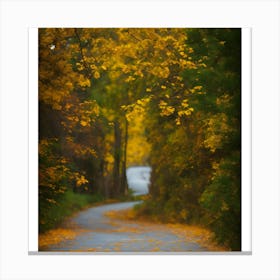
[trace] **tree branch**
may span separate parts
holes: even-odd
[[[77,28],[74,29],[75,33],[75,34],[79,43],[79,48],[82,60],[82,62],[86,70],[88,78],[92,78],[93,76],[92,77],[92,72],[87,62],[86,61],[84,53],[84,49],[83,49],[81,40],[79,35],[78,32]]]

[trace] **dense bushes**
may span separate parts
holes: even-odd
[[[68,216],[78,211],[83,209],[88,206],[94,204],[92,203],[98,202],[104,200],[103,196],[97,195],[92,195],[75,193],[71,190],[67,190],[54,204],[49,204],[42,200],[39,206],[39,215],[40,219],[39,228],[39,232],[42,233],[57,226]]]

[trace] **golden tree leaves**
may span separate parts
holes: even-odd
[[[159,107],[161,110],[160,115],[163,116],[169,116],[173,114],[175,110],[175,108],[171,106],[168,105],[168,103],[162,100],[161,99],[159,103]]]
[[[206,136],[204,142],[205,147],[209,148],[211,152],[215,152],[215,151],[223,146],[227,140],[227,135],[233,131],[233,127],[229,124],[228,116],[224,113],[221,113],[213,115],[211,117],[206,120],[205,119]]]
[[[76,178],[76,185],[79,187],[89,182],[84,176],[85,175],[80,175],[79,173],[75,173],[76,177],[75,180]]]

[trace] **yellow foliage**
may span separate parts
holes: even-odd
[[[162,110],[160,114],[162,116],[168,116],[172,115],[175,111],[175,108],[171,106],[168,106],[161,108]]]
[[[202,86],[196,86],[192,89],[197,90],[198,90],[198,91],[202,89]]]
[[[81,87],[90,87],[90,83],[91,84],[89,79],[83,78],[85,77],[81,75],[80,77],[79,84]]]
[[[88,126],[88,122],[87,122],[83,120],[81,120],[80,123],[82,126]]]
[[[137,78],[132,77],[134,76],[130,76],[124,81],[127,82],[131,82],[135,80]]]
[[[177,124],[175,125],[180,125],[181,123],[181,122],[180,118],[176,118],[175,123]]]
[[[47,199],[49,198],[46,199],[49,203],[53,204],[57,204],[57,202],[53,199]]]
[[[184,116],[188,116],[191,115],[194,110],[193,108],[189,108],[187,109],[178,111],[178,116],[180,117]]]
[[[154,67],[152,70],[151,68],[151,73],[156,76],[160,78],[168,78],[168,77],[170,73],[170,71],[168,67],[167,66],[163,67],[158,66]]]
[[[46,246],[57,244],[64,240],[70,240],[74,239],[78,232],[68,229],[59,228],[57,229],[51,230],[43,234],[40,234],[39,237],[39,248],[42,248]]]
[[[181,103],[181,105],[183,108],[187,108],[189,106],[188,101],[188,99],[184,99]]]
[[[100,77],[100,73],[97,71],[94,72],[94,77],[95,79],[99,79]]]
[[[147,141],[145,135],[145,127],[144,123],[146,118],[146,107],[150,101],[150,97],[137,100],[134,106],[129,107],[130,113],[129,111],[126,115],[129,121],[128,130],[128,136],[129,134],[127,149],[127,161],[128,166],[138,164],[147,164],[147,158],[149,154],[150,150],[150,145]]]
[[[167,102],[166,102],[162,100],[160,100],[159,105],[160,108],[163,108],[167,106]]]
[[[205,121],[206,132],[206,136],[204,142],[204,146],[210,149],[211,152],[215,152],[218,148],[221,148],[224,143],[224,141],[226,138],[226,134],[232,132],[233,129],[228,122],[228,118],[226,114],[224,113],[218,113]]]
[[[76,174],[76,185],[79,187],[84,184],[88,183],[89,181],[83,176],[85,175],[81,175],[77,173]]]
[[[231,104],[232,97],[228,94],[226,93],[216,99],[216,104],[219,105],[223,105],[225,107],[229,107]]]

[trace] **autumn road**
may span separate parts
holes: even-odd
[[[206,251],[208,250],[197,243],[196,240],[189,237],[185,234],[181,234],[173,228],[169,226],[161,224],[155,224],[143,222],[121,220],[105,214],[109,211],[129,209],[139,202],[125,202],[123,203],[114,203],[90,208],[80,212],[73,217],[67,220],[64,226],[65,231],[69,233],[70,238],[64,238],[58,242],[41,247],[39,251],[71,251],[104,252],[176,252],[199,251]],[[134,190],[136,194],[143,194],[148,192],[148,186],[150,171],[149,167],[131,167],[128,171],[128,176],[129,186]]]

